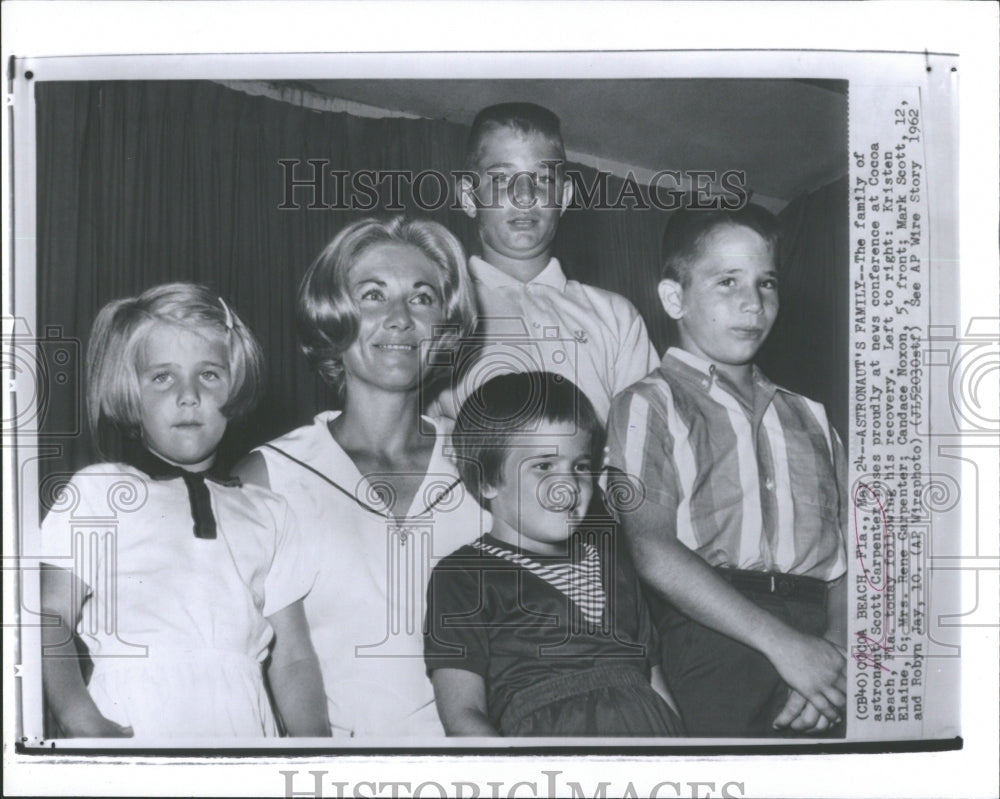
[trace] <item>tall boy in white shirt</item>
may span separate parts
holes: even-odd
[[[452,396],[447,390],[441,400],[444,414],[454,417],[454,410],[482,381],[499,373],[547,371],[562,375],[577,384],[592,402],[602,422],[606,420],[612,398],[657,366],[658,358],[643,321],[632,303],[620,295],[567,278],[552,251],[560,218],[573,198],[573,187],[565,172],[565,153],[558,116],[547,109],[530,103],[504,103],[482,109],[473,121],[466,152],[466,172],[458,187],[464,212],[476,221],[483,255],[471,257],[469,264],[480,313],[474,352],[459,369]]]

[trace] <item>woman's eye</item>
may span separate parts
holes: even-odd
[[[778,280],[771,278],[761,281],[760,286],[763,288],[770,290],[778,290]]]
[[[164,384],[170,380],[170,374],[167,372],[161,372],[159,373],[155,373],[151,378],[151,382],[155,384]]]
[[[410,303],[417,305],[434,305],[436,302],[436,297],[429,293],[424,292],[413,296]]]
[[[590,473],[592,470],[591,461],[581,461],[574,466],[574,470],[579,473]]]
[[[211,370],[206,371],[202,372],[202,378],[207,381],[210,382],[220,379],[220,375],[215,371]]]
[[[533,468],[538,471],[545,472],[551,471],[553,469],[553,465],[551,462],[544,461],[534,464]]]
[[[720,280],[719,285],[727,288],[735,286],[736,282],[734,278],[728,277]]]
[[[383,293],[379,290],[374,288],[370,288],[362,293],[360,299],[364,301],[382,301],[384,297]]]

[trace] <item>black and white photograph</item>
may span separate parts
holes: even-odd
[[[4,246],[5,662],[16,663],[16,685],[5,689],[5,755],[32,792],[148,793],[125,780],[166,778],[172,792],[293,796],[896,795],[866,757],[942,762],[989,750],[997,731],[966,710],[973,691],[996,710],[995,674],[968,679],[970,646],[996,654],[996,546],[987,481],[997,473],[1000,336],[995,245],[975,264],[967,240],[960,83],[972,58],[946,48],[685,49],[585,45],[377,47],[340,30],[330,47],[213,48],[33,52],[5,43],[9,85]],[[340,5],[359,29],[459,6],[392,3],[364,14],[350,3],[323,8],[324,24]],[[906,796],[943,795],[942,783],[906,777]],[[996,191],[975,196],[996,231]],[[504,18],[496,4],[485,4],[470,27]],[[804,787],[818,766],[831,774],[829,786]],[[85,773],[102,781],[91,789],[68,787]],[[313,5],[288,4],[301,24]],[[989,795],[981,782],[954,795]]]

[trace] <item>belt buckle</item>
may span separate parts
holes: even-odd
[[[771,574],[771,591],[782,597],[789,597],[794,591],[794,583],[791,577],[783,574],[775,576]]]

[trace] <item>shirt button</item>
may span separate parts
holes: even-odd
[[[770,490],[774,490],[774,483],[773,479],[769,478],[765,481],[765,486],[770,492]]]

